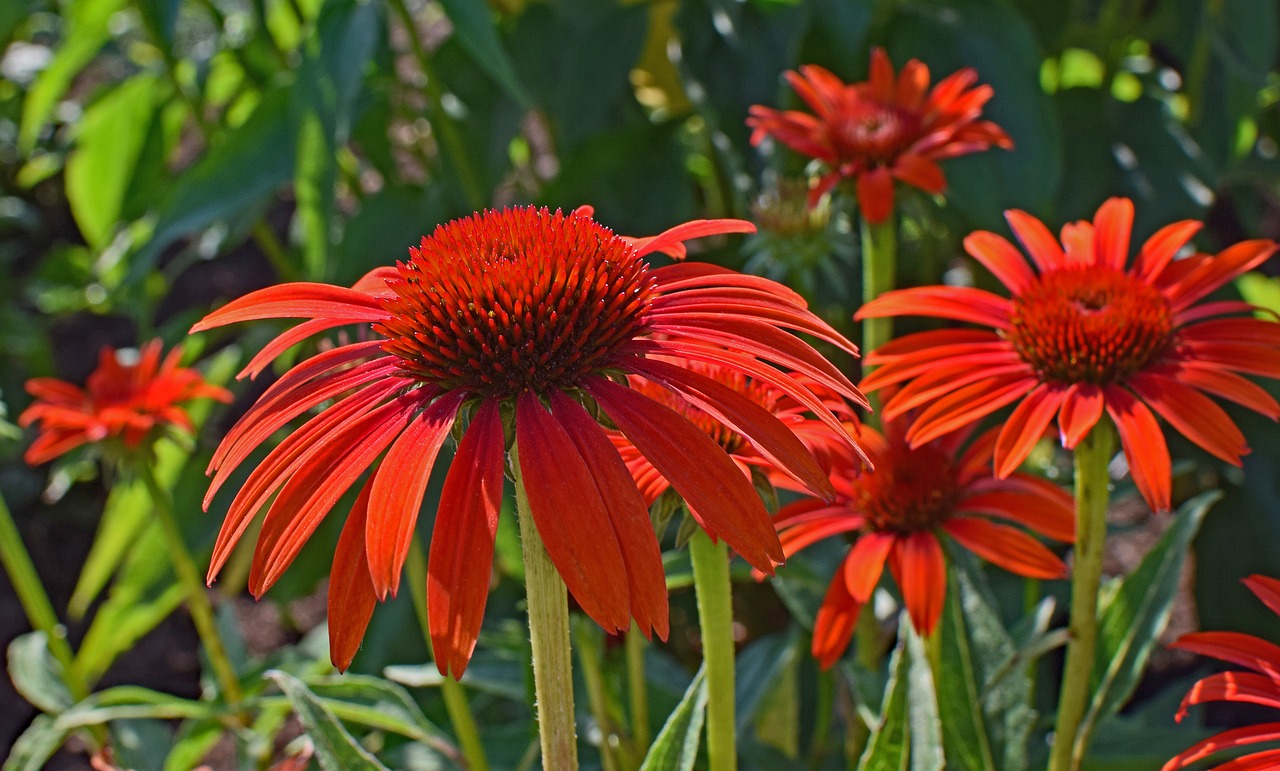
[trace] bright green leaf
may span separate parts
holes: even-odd
[[[72,706],[74,700],[62,678],[61,667],[49,652],[46,635],[39,630],[17,636],[8,646],[7,655],[8,671],[17,692],[38,708],[49,713],[58,713]]]
[[[895,649],[889,663],[890,676],[882,703],[880,720],[871,737],[858,765],[858,771],[905,771],[909,767],[908,728],[908,703],[910,655],[904,638],[900,638],[899,645]],[[904,615],[903,624],[909,624]]]
[[[278,685],[290,702],[315,747],[317,760],[325,771],[352,771],[363,769],[385,771],[385,767],[346,730],[327,706],[298,679],[280,670],[270,670],[264,676]]]
[[[641,771],[691,771],[697,757],[708,698],[704,665],[693,679],[680,702],[668,717],[664,725],[651,746],[641,766]]]

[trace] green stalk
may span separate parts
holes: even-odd
[[[574,771],[578,768],[573,700],[573,682],[566,586],[547,554],[532,518],[520,468],[517,443],[511,449],[511,466],[515,482],[516,508],[523,551],[538,722],[544,771]]]
[[[640,757],[644,757],[651,742],[644,655],[647,642],[637,625],[633,622],[632,627],[625,640],[626,669],[631,719],[631,733],[633,746]]]
[[[1087,736],[1077,734],[1089,700],[1098,629],[1097,597],[1101,579],[1109,496],[1107,467],[1114,452],[1115,436],[1110,422],[1104,419],[1095,426],[1075,450],[1076,543],[1073,568],[1068,647],[1049,767],[1049,771],[1073,771],[1079,768],[1087,745]]]
[[[601,737],[599,749],[603,771],[620,771],[624,768],[633,768],[635,764],[631,762],[622,765],[623,746],[616,741],[618,737],[617,727],[610,713],[604,678],[602,632],[592,620],[579,614],[571,620],[573,638],[588,696],[589,708],[596,721]]]
[[[214,612],[204,583],[184,539],[173,510],[173,502],[169,492],[160,485],[149,463],[144,462],[135,464],[151,497],[155,515],[160,522],[167,542],[170,562],[186,596],[186,604],[223,696],[227,703],[235,705],[243,699],[239,679],[227,653],[215,621]]]
[[[897,238],[895,219],[891,216],[882,223],[871,223],[864,216],[861,221],[861,256],[863,272],[863,303],[866,304],[895,287]],[[862,319],[863,333],[861,355],[865,356],[891,340],[893,333],[893,319],[889,317]],[[870,369],[863,365],[863,375],[869,374]],[[872,400],[872,407],[878,409],[878,400]],[[879,419],[871,415],[867,422]]]
[[[735,657],[728,547],[724,542],[715,543],[699,528],[689,542],[697,601],[708,692],[706,729],[710,771],[735,771],[737,767],[736,753],[735,700]]]
[[[459,746],[469,769],[473,771],[488,771],[489,765],[474,716],[462,685],[452,676],[442,677],[440,685],[441,693],[452,726],[458,738]],[[434,660],[426,601],[426,558],[419,540],[414,536],[406,562],[407,575],[414,607],[428,652]]]
[[[79,702],[89,695],[89,688],[78,668],[74,666],[74,655],[67,640],[66,631],[59,621],[4,499],[0,494],[0,558],[32,628],[45,634],[47,647],[62,669],[62,678],[75,701]]]

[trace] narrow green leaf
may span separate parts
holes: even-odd
[[[317,760],[325,771],[350,771],[356,769],[372,769],[385,771],[385,767],[346,730],[333,713],[302,681],[280,670],[270,670],[263,676],[277,684],[289,700],[315,747]]]
[[[890,677],[887,684],[882,704],[880,722],[871,737],[858,765],[858,771],[906,771],[909,766],[908,731],[909,724],[907,707],[909,686],[910,653],[907,649],[905,637],[901,637],[889,663]],[[901,624],[905,627],[910,625],[904,614]]]
[[[44,712],[58,713],[72,706],[74,699],[62,678],[61,667],[49,652],[45,632],[35,631],[17,636],[9,645],[7,651],[8,671],[16,690],[29,702]]]
[[[641,771],[691,771],[697,757],[708,698],[704,667],[699,670],[679,703],[669,716],[650,748],[641,766]]]
[[[164,771],[185,771],[198,767],[201,761],[222,737],[225,730],[221,723],[211,720],[186,722],[180,730],[165,760]]]
[[[398,727],[390,729],[403,735],[448,751],[452,749],[446,734],[428,719],[409,694],[400,686],[377,677],[348,674],[340,677],[311,678],[305,681],[313,692],[327,703],[341,702],[371,710],[389,725],[393,724]]]
[[[1080,736],[1087,737],[1100,721],[1116,713],[1132,693],[1142,674],[1153,647],[1168,622],[1186,554],[1209,508],[1222,497],[1221,491],[1209,491],[1188,501],[1179,508],[1172,524],[1135,570],[1123,579],[1116,590],[1103,600],[1100,616],[1093,697],[1080,729]]]
[[[517,74],[513,61],[499,38],[495,18],[489,4],[483,0],[441,0],[441,5],[453,25],[454,32],[462,46],[478,66],[497,82],[509,96],[523,106],[529,105],[528,95]]]
[[[13,744],[3,766],[3,771],[41,771],[48,760],[63,743],[65,735],[55,723],[54,718],[45,714],[38,714]]]
[[[910,625],[906,624],[901,632],[906,635],[907,651],[909,655],[907,713],[909,729],[910,754],[910,768],[914,771],[941,771],[945,765],[942,731],[933,676],[923,642]]]

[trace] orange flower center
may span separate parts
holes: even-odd
[[[388,283],[395,296],[383,302],[391,317],[374,328],[388,338],[383,349],[400,358],[400,365],[423,381],[448,389],[460,388],[482,396],[503,399],[529,390],[543,394],[575,386],[583,377],[610,369],[621,346],[647,330],[645,316],[654,293],[654,280],[632,245],[588,217],[526,207],[481,213],[443,225],[411,252],[411,261],[399,265],[400,279]]]
[[[865,472],[853,482],[853,502],[868,520],[869,529],[906,534],[934,529],[952,513],[958,490],[952,458],[937,447],[927,444],[915,449],[895,444],[885,454],[875,459],[876,467],[873,472]]]
[[[1154,287],[1121,271],[1099,267],[1084,269],[1060,270],[1043,274],[1014,300],[1008,337],[1021,357],[1045,379],[1061,383],[1087,383],[1102,385],[1124,380],[1167,349],[1172,342],[1173,316],[1165,296]]]
[[[919,120],[917,116],[894,106],[860,100],[847,104],[831,129],[831,139],[840,156],[851,161],[862,161],[872,164],[891,162],[911,140],[919,129]]]

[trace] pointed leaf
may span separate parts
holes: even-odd
[[[670,715],[649,750],[639,771],[691,771],[697,758],[708,695],[704,665],[698,672],[679,703]]]
[[[20,635],[10,642],[7,652],[8,671],[15,689],[30,703],[47,713],[59,713],[72,706],[74,700],[62,678],[61,667],[49,652],[45,632],[35,631]]]
[[[315,747],[317,760],[324,771],[347,771],[351,769],[375,769],[385,771],[386,767],[356,741],[327,706],[300,680],[280,670],[270,670],[264,676],[278,685],[289,701]]]

